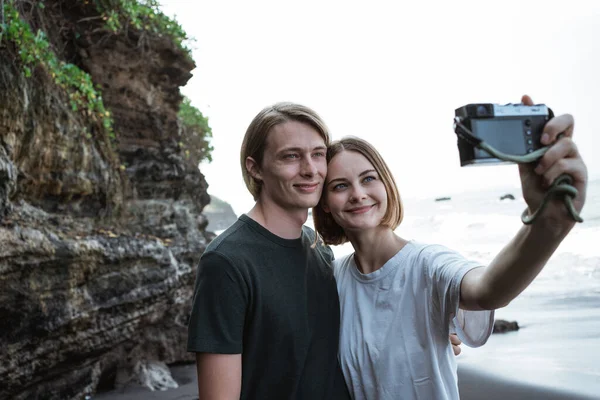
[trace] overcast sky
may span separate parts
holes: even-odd
[[[162,0],[164,13],[175,17],[191,37],[195,38],[193,56],[197,64],[193,77],[181,91],[208,117],[213,131],[214,162],[200,166],[209,184],[209,192],[231,203],[237,213],[247,212],[254,202],[243,184],[239,164],[239,148],[246,129],[254,115],[264,107],[278,101],[298,102],[314,108],[326,121],[334,139],[347,135],[361,136],[375,144],[391,167],[404,197],[444,196],[457,190],[519,185],[516,166],[460,168],[456,139],[451,125],[455,109],[468,103],[483,102],[500,103],[519,102],[522,94],[530,94],[535,102],[548,104],[557,114],[573,113],[576,122],[575,139],[594,179],[600,178],[600,161],[593,160],[600,152],[599,126],[600,60],[600,1],[396,1],[286,1]]]

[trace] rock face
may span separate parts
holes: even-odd
[[[205,231],[208,220],[200,213],[210,200],[205,179],[196,166],[187,164],[178,143],[184,131],[177,121],[177,111],[182,98],[178,89],[190,78],[194,63],[169,40],[130,30],[125,34],[107,34],[89,1],[46,1],[43,11],[36,7],[30,14],[32,25],[43,28],[56,49],[64,49],[64,58],[90,73],[94,81],[101,85],[106,108],[113,113],[118,143],[112,143],[100,125],[69,109],[66,94],[52,82],[44,70],[37,68],[30,79],[22,76],[15,50],[4,41],[0,47],[0,287],[0,382],[0,399],[78,399],[132,378],[141,364],[191,361],[193,357],[185,352],[187,324],[197,262],[212,234]]]

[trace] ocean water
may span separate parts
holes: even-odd
[[[458,358],[459,363],[484,370],[499,377],[540,386],[600,397],[600,180],[589,183],[587,200],[582,215],[584,223],[578,224],[561,244],[546,266],[530,286],[508,306],[496,311],[496,319],[516,320],[521,327],[520,331],[503,334],[494,334],[484,346],[473,350],[463,345],[463,352]],[[525,207],[519,187],[449,195],[440,192],[440,196],[450,196],[451,200],[435,202],[433,198],[408,198],[404,200],[406,218],[396,232],[402,237],[422,242],[442,244],[460,252],[465,256],[487,265],[521,227],[520,216]],[[332,248],[337,257],[352,252],[352,247],[348,244]],[[515,200],[499,200],[506,193],[514,194]]]

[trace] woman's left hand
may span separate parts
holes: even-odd
[[[450,340],[453,350],[455,356],[457,356],[461,353],[461,349],[460,344],[461,346],[462,342],[458,337],[457,335],[453,333],[454,334],[450,334]]]

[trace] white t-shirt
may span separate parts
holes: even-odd
[[[466,311],[459,308],[460,285],[463,277],[469,270],[482,265],[468,260],[459,254],[442,246],[409,242],[378,270],[369,274],[362,274],[357,268],[352,254],[334,261],[334,271],[340,296],[341,316],[340,345],[340,360],[345,379],[353,399],[381,400],[386,399],[419,399],[430,400],[459,399],[456,362],[449,339],[450,332],[456,332],[465,345],[476,347],[484,345],[493,330],[494,311]]]

